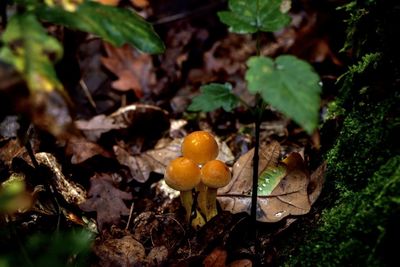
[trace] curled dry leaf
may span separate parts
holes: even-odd
[[[100,138],[102,134],[113,130],[132,129],[142,134],[146,134],[146,137],[156,135],[169,128],[169,121],[168,112],[156,106],[144,104],[133,104],[128,106],[122,107],[113,113],[107,116],[102,114],[94,117],[88,121],[82,120],[75,121],[75,126],[82,131],[89,140],[95,142]]]
[[[53,183],[58,193],[62,195],[65,201],[71,204],[78,205],[82,203],[86,200],[86,191],[78,184],[66,178],[62,171],[61,165],[57,161],[57,160],[52,154],[44,152],[35,153],[35,157],[38,163],[46,165],[52,172],[54,174]]]
[[[106,174],[97,174],[90,179],[91,185],[88,194],[89,198],[83,203],[79,206],[83,211],[90,212],[97,212],[97,219],[98,227],[101,231],[105,224],[112,223],[117,223],[119,220],[121,215],[129,215],[129,210],[126,206],[123,200],[128,200],[132,199],[132,194],[119,190],[113,184],[112,178]]]
[[[112,46],[112,45],[105,43],[104,46],[108,56],[101,59],[103,65],[117,76],[118,80],[112,83],[113,88],[122,91],[133,90],[138,98],[143,97],[144,93],[150,93],[150,87],[156,85],[156,79],[153,67],[151,56],[147,54],[142,54],[132,48],[128,45],[118,48]]]
[[[266,147],[260,149],[259,181],[257,211],[257,220],[263,222],[276,222],[289,215],[302,215],[308,213],[312,204],[318,196],[322,186],[322,171],[318,174],[313,175],[316,184],[311,191],[309,187],[310,177],[304,165],[302,157],[297,153],[292,153],[283,161],[278,163],[280,147],[277,142],[273,142]],[[230,184],[225,187],[218,190],[218,200],[222,208],[233,213],[246,212],[250,214],[251,204],[252,176],[252,160],[254,152],[253,149],[241,157],[235,164],[233,168],[233,178]]]

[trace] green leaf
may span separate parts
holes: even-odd
[[[250,1],[244,0],[229,0],[229,7],[230,11],[223,11],[218,13],[220,20],[224,23],[230,26],[229,31],[243,34],[250,33],[254,33],[259,31],[270,32],[276,31],[287,25],[290,21],[290,17],[285,13],[281,13],[281,4],[282,0],[254,0]]]
[[[292,119],[305,129],[310,135],[317,126],[319,110],[321,88],[319,84],[319,77],[315,72],[310,64],[293,56],[288,55],[278,56],[275,61],[267,57],[253,57],[248,60],[247,64],[249,68],[246,73],[249,91],[253,93],[260,93],[264,100]]]
[[[277,166],[270,166],[265,169],[260,175],[258,181],[258,195],[261,196],[269,196],[272,192],[285,176],[286,174],[286,169],[284,165],[279,165]]]
[[[6,29],[1,38],[5,45],[0,50],[0,59],[14,66],[24,77],[27,82],[29,88],[33,91],[38,90],[42,90],[50,92],[54,89],[62,89],[62,86],[57,77],[52,63],[49,57],[55,58],[56,60],[61,58],[63,52],[62,47],[56,39],[48,35],[45,30],[33,14],[27,13],[23,15],[16,15],[11,18]]]
[[[101,37],[115,46],[121,46],[126,43],[132,44],[140,50],[144,52],[153,53],[159,53],[163,52],[165,48],[163,43],[159,37],[155,32],[152,26],[136,13],[129,10],[110,6],[103,5],[93,2],[87,1],[81,4],[75,12],[69,12],[60,7],[52,7],[42,6],[36,10],[40,18],[50,22],[86,32],[92,33]]]
[[[200,88],[201,94],[193,99],[191,104],[188,108],[189,111],[198,111],[209,112],[217,109],[222,107],[226,111],[230,111],[238,105],[238,100],[237,96],[232,93],[232,86],[228,83],[222,84],[214,83],[210,83],[212,84],[205,85]]]

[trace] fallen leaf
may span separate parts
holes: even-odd
[[[156,77],[153,68],[152,60],[150,54],[141,54],[128,45],[125,45],[119,48],[113,46],[105,42],[104,46],[108,57],[103,57],[101,60],[104,66],[117,76],[118,80],[112,83],[113,88],[122,91],[133,90],[138,98],[143,97],[144,93],[150,93],[150,86],[156,85]]]
[[[113,149],[117,159],[121,165],[127,166],[130,170],[131,178],[138,182],[143,183],[147,181],[149,177],[151,171],[153,171],[153,162],[150,161],[145,157],[141,155],[132,155],[127,151],[125,149],[115,145]]]
[[[242,260],[238,260],[234,261],[227,266],[231,267],[252,267],[253,265],[251,260],[247,259],[240,259]]]
[[[128,200],[132,199],[132,194],[119,190],[113,184],[112,178],[106,174],[97,174],[91,178],[90,180],[91,184],[90,189],[88,193],[89,198],[83,203],[79,205],[82,210],[88,212],[97,212],[97,219],[98,227],[101,231],[105,224],[117,223],[119,220],[121,215],[129,215],[129,210],[126,206],[123,200]]]
[[[260,167],[257,209],[257,220],[263,222],[276,222],[289,215],[302,215],[309,212],[311,205],[307,190],[310,178],[306,169],[302,157],[297,153],[291,153],[284,161],[277,163],[279,155],[280,147],[277,142],[273,142],[265,148],[261,148],[260,153]],[[218,200],[222,208],[233,213],[246,212],[250,214],[251,204],[252,178],[252,160],[254,151],[249,151],[236,162],[233,168],[233,178],[230,184],[225,187],[218,190]]]
[[[96,141],[100,138],[101,134],[108,132],[114,129],[120,129],[125,127],[127,126],[123,123],[119,123],[115,122],[113,118],[110,117],[103,114],[96,116],[89,120],[88,121],[84,120],[79,120],[75,121],[75,125],[78,129],[82,130],[86,137],[91,141]]]
[[[150,266],[164,266],[168,258],[168,249],[164,246],[158,246],[153,248],[152,248],[148,255],[146,259]]]
[[[148,138],[161,135],[163,131],[167,130],[170,126],[168,112],[156,106],[144,104],[133,104],[128,106],[122,107],[108,116],[102,114],[94,117],[88,121],[82,120],[75,121],[75,125],[78,129],[83,131],[84,135],[91,141],[96,142],[100,138],[102,134],[115,130],[134,129],[136,134],[141,134]]]
[[[327,164],[328,163],[324,162],[311,174],[310,181],[308,186],[309,198],[311,204],[312,204],[316,201],[320,194],[322,190],[324,181],[324,174],[326,170]]]
[[[67,203],[78,205],[84,202],[86,198],[86,191],[79,184],[75,183],[69,179],[63,174],[61,165],[57,161],[57,160],[52,154],[45,152],[35,153],[35,157],[38,163],[46,165],[50,170],[53,174],[52,184],[54,185],[60,195],[61,194],[64,199]]]
[[[141,153],[137,155],[132,155],[124,149],[118,146],[113,147],[115,155],[120,164],[128,167],[130,171],[132,178],[138,182],[143,183],[147,181],[151,172],[156,172],[162,174],[165,172],[165,168],[171,160],[175,159],[181,155],[181,148],[182,138],[177,138],[162,146],[155,149],[146,151]]]
[[[6,164],[4,165],[11,167],[12,160],[17,157],[20,157],[24,159],[28,164],[32,165],[32,163],[28,153],[25,147],[21,145],[19,140],[15,138],[11,138],[1,144],[0,155],[0,160]]]
[[[144,265],[145,257],[145,250],[144,246],[130,235],[127,235],[123,237],[118,239],[110,239],[97,243],[94,247],[93,251],[100,258],[99,266],[140,266]]]
[[[216,248],[204,259],[203,264],[203,266],[208,267],[223,267],[227,266],[225,264],[227,257],[227,251],[220,248]]]
[[[218,189],[218,195],[222,195],[234,192],[241,195],[251,195],[252,181],[252,173],[253,169],[252,162],[254,153],[254,149],[252,149],[240,157],[234,165],[233,168],[233,174],[232,179],[228,185],[222,188]],[[278,161],[280,150],[280,145],[276,142],[272,142],[269,146],[262,145],[259,150],[259,175],[268,165],[276,165]]]
[[[109,158],[113,155],[111,153],[103,149],[102,147],[95,143],[89,141],[84,138],[80,138],[74,137],[68,140],[66,147],[66,154],[68,155],[72,155],[71,159],[71,163],[74,164],[78,164],[83,162],[92,157],[97,155],[101,155],[105,157]]]

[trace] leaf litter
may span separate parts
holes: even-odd
[[[209,29],[181,20],[166,30],[168,51],[161,58],[159,63],[153,58],[140,54],[128,47],[116,48],[104,43],[106,55],[97,64],[103,63],[107,70],[108,80],[114,87],[113,94],[121,94],[128,98],[129,105],[118,110],[112,109],[75,122],[75,126],[83,131],[84,137],[70,138],[65,150],[73,168],[81,168],[87,160],[98,164],[96,156],[100,155],[108,162],[118,163],[107,173],[100,173],[98,165],[89,166],[90,172],[77,179],[84,185],[90,178],[89,197],[80,207],[90,216],[96,212],[98,227],[104,233],[111,231],[111,237],[103,235],[96,245],[95,253],[101,260],[103,267],[113,263],[124,265],[132,263],[124,254],[139,262],[157,265],[171,259],[187,263],[200,261],[220,252],[211,248],[216,244],[221,244],[230,258],[233,251],[226,251],[235,234],[229,232],[238,225],[243,211],[248,212],[251,189],[251,166],[252,150],[240,156],[252,143],[239,118],[222,143],[222,160],[232,163],[239,158],[233,166],[233,180],[228,191],[219,190],[218,200],[223,208],[222,198],[226,197],[235,203],[232,216],[229,212],[223,212],[202,230],[197,233],[190,232],[181,221],[182,217],[179,211],[179,205],[177,199],[167,200],[159,186],[162,182],[159,177],[155,179],[154,173],[162,174],[169,159],[179,155],[179,143],[182,136],[211,118],[203,118],[195,122],[182,114],[197,88],[204,83],[226,81],[231,82],[233,91],[243,95],[245,84],[239,77],[245,72],[245,60],[255,52],[255,41],[248,37],[232,34],[215,41]],[[288,154],[291,160],[279,161],[290,134],[287,128],[291,126],[286,120],[284,125],[278,125],[277,135],[284,137],[282,146],[273,142],[260,150],[260,173],[264,180],[259,180],[260,186],[269,179],[275,179],[267,193],[262,191],[259,197],[258,216],[259,221],[275,221],[278,217],[282,221],[276,223],[282,230],[296,220],[296,214],[305,214],[317,199],[322,189],[324,165],[309,175],[301,158],[302,166],[290,167],[293,162],[299,162],[299,157]],[[262,54],[271,56],[282,50],[301,51],[297,37],[302,40],[319,39],[313,33],[317,24],[302,31],[302,23],[291,26],[291,31],[276,33],[272,41],[262,49]],[[330,40],[322,39],[321,44],[315,43],[317,54],[305,55],[319,62],[328,60],[336,62],[324,45]],[[185,131],[174,129],[174,134],[167,133],[172,118],[182,118],[180,125],[184,125]],[[25,149],[5,155],[10,166],[13,156],[21,156],[28,162]],[[65,126],[71,119],[66,115],[67,105],[62,104],[56,114],[60,114]],[[123,228],[122,224],[131,214],[130,225],[126,232],[114,233],[114,227]],[[175,109],[169,105],[170,98],[181,97],[186,105],[180,105]],[[148,136],[149,130],[143,130],[142,121],[159,127],[152,132],[156,135]],[[95,94],[102,85],[95,83],[89,92]],[[133,102],[144,97],[149,104],[139,104]],[[272,140],[266,128],[263,140]],[[221,266],[234,266],[234,262],[220,262]],[[192,44],[203,43],[213,44],[194,48]],[[111,176],[116,173],[121,174],[120,180],[116,181]],[[118,107],[120,98],[110,99],[118,104],[109,105]],[[46,118],[38,113],[36,122]],[[98,104],[99,98],[95,95],[94,101]],[[63,132],[65,128],[50,131]],[[134,101],[130,97],[129,92],[134,94]],[[244,257],[245,264],[252,264]],[[143,146],[151,138],[152,143]],[[245,145],[239,143],[246,138]],[[133,136],[140,132],[142,137]],[[131,203],[134,210],[128,210]],[[274,170],[281,174],[276,177]],[[251,95],[246,100],[251,103]],[[211,125],[209,129],[215,129],[215,125]],[[270,216],[283,212],[280,216]],[[147,117],[149,113],[155,115]]]

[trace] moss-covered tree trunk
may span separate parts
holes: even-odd
[[[397,39],[400,35],[400,1],[373,1],[354,1],[345,6],[349,16],[348,25],[348,39],[344,49],[351,49],[355,64],[350,66],[348,72],[338,80],[339,94],[337,100],[330,108],[330,115],[338,125],[337,130],[338,134],[333,146],[326,149],[325,155],[328,165],[325,187],[320,205],[322,211],[318,219],[312,221],[311,225],[304,226],[305,220],[295,226],[297,231],[304,230],[304,234],[299,238],[288,237],[293,243],[285,242],[281,263],[288,266],[390,266],[398,264],[398,246],[391,244],[397,244],[400,239],[400,155],[399,145],[400,133],[399,129],[400,121],[400,43]],[[321,132],[322,137],[333,134],[324,127]]]

